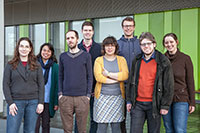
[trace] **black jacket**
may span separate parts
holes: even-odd
[[[97,43],[93,40],[92,43],[92,45],[89,51],[90,55],[91,55],[92,67],[93,68],[94,67],[94,63],[97,57],[101,56],[101,45]],[[78,48],[83,50],[87,52],[87,51],[83,45],[83,40],[78,44]],[[93,81],[92,94],[94,92],[94,88],[95,88],[96,81],[93,75]]]
[[[154,85],[153,96],[152,103],[153,101],[153,110],[152,114],[154,118],[158,115],[160,114],[160,109],[166,109],[168,110],[170,105],[172,101],[173,95],[174,81],[172,69],[170,62],[165,55],[156,50],[155,53],[155,58],[157,65],[157,69],[155,81]],[[131,71],[129,75],[127,90],[126,94],[127,100],[127,101],[131,102],[131,103],[134,108],[136,101],[137,93],[139,76],[140,66],[143,54],[140,54],[133,60],[132,65]]]

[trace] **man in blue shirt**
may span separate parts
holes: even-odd
[[[135,30],[135,22],[133,18],[131,17],[126,17],[122,22],[121,24],[124,34],[118,41],[119,49],[119,55],[123,56],[126,59],[129,71],[130,72],[131,67],[133,59],[139,54],[141,53],[141,49],[139,43],[139,41],[136,36],[133,35],[133,34]],[[125,108],[125,119],[121,124],[121,129],[122,133],[126,133],[126,123],[125,125],[126,117],[126,106]],[[125,81],[125,88],[126,90],[126,85],[127,81]]]

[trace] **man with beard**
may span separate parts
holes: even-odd
[[[131,128],[130,133],[143,133],[143,127],[146,119],[147,120],[148,130],[149,133],[160,133],[161,115],[167,115],[169,107],[172,101],[173,95],[174,82],[172,68],[170,62],[167,57],[155,49],[156,43],[154,36],[150,32],[145,32],[140,35],[139,40],[141,49],[143,53],[137,56],[133,61],[131,70],[128,81],[126,97],[127,99],[127,111],[131,113]]]
[[[73,30],[69,30],[66,34],[66,38],[69,49],[69,51],[65,52],[60,55],[59,68],[59,99],[60,113],[63,125],[64,131],[66,133],[72,133],[73,127],[73,113],[77,114],[76,115],[78,129],[79,133],[86,133],[86,129],[87,119],[89,108],[89,104],[91,93],[93,79],[91,58],[90,54],[79,49],[77,45],[79,37],[77,31]]]

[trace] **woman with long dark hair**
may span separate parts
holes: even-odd
[[[50,118],[53,118],[54,115],[56,110],[58,110],[58,67],[57,60],[54,54],[54,50],[53,46],[49,43],[45,43],[40,47],[40,51],[38,55],[37,56],[38,60],[40,63],[42,67],[44,79],[45,80],[44,103],[44,111],[39,115],[36,126],[36,133],[39,133],[40,123],[41,118],[42,120],[42,132],[45,133],[49,133],[50,131]]]
[[[186,133],[187,131],[187,122],[189,113],[190,113],[194,112],[195,108],[195,99],[194,94],[195,96],[194,87],[194,86],[193,65],[190,56],[187,55],[180,51],[178,47],[179,42],[177,37],[176,34],[172,33],[167,33],[163,38],[163,45],[166,49],[168,51],[164,54],[168,57],[172,65],[174,78],[174,94],[173,101],[170,107],[169,111],[167,115],[163,115],[164,124],[166,131],[166,133]]]
[[[23,37],[25,38],[20,38],[16,46],[13,59],[9,61],[5,68],[4,72],[3,83],[3,90],[5,97],[6,100],[8,104],[7,113],[7,133],[18,133],[22,120],[23,118],[24,120],[24,133],[34,133],[35,131],[35,126],[38,115],[39,114],[43,111],[44,105],[43,107],[44,95],[44,80],[41,67],[37,60],[36,56],[34,54],[33,45],[29,38]]]

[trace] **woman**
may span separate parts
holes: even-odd
[[[41,67],[37,61],[37,59],[34,54],[33,51],[33,45],[31,41],[27,38],[20,38],[16,46],[13,59],[9,61],[5,68],[4,72],[3,83],[3,89],[5,97],[6,100],[8,104],[7,113],[7,133],[18,133],[22,120],[23,117],[24,119],[24,133],[33,133],[35,132],[35,128],[36,122],[38,115],[39,114],[43,111],[44,91],[44,80]]]
[[[44,107],[44,111],[39,115],[36,126],[36,133],[39,133],[40,124],[40,120],[42,117],[42,132],[45,133],[49,133],[50,131],[50,118],[53,118],[54,115],[56,110],[58,110],[58,67],[57,60],[54,54],[54,50],[53,46],[49,43],[45,43],[40,47],[40,51],[37,57],[38,57],[38,61],[39,61],[42,67],[45,84]]]
[[[98,126],[97,133],[106,133],[108,125],[110,122],[112,128],[112,132],[115,133],[120,133],[120,122],[122,122],[124,118],[124,106],[125,92],[124,85],[123,81],[127,80],[128,76],[128,70],[126,61],[124,57],[118,56],[117,57],[118,45],[116,40],[114,37],[110,36],[110,37],[105,38],[102,45],[102,54],[103,56],[97,58],[94,65],[94,74],[97,82],[96,84],[95,91],[94,112],[94,119],[98,124]]]
[[[171,132],[180,133],[186,133],[187,131],[187,127],[188,113],[190,113],[194,112],[195,108],[194,86],[194,84],[193,67],[192,62],[189,56],[181,52],[178,48],[178,42],[179,44],[177,37],[174,33],[169,33],[164,36],[163,41],[163,46],[168,50],[165,54],[168,58],[170,61],[172,65],[174,77],[174,95],[172,104],[167,115],[163,115],[164,125],[167,133],[173,133]]]

